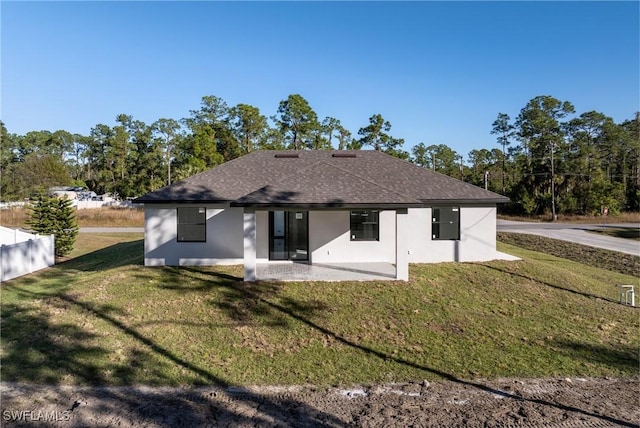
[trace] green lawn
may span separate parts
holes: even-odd
[[[48,270],[2,284],[2,380],[62,384],[140,384],[163,385],[216,384],[313,384],[320,385],[515,376],[536,377],[561,376],[637,376],[640,344],[640,310],[617,304],[616,283],[638,284],[637,278],[505,244],[498,249],[524,258],[521,262],[455,263],[410,266],[411,282],[277,283],[246,284],[240,281],[242,267],[198,268],[144,268],[141,235],[80,235],[73,258]]]

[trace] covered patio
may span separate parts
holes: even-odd
[[[349,221],[347,217],[338,234],[332,232],[328,233],[321,227],[315,228],[313,224],[305,227],[304,261],[291,260],[282,262],[272,258],[266,263],[257,257],[257,238],[259,229],[257,221],[257,213],[261,210],[252,206],[243,208],[244,238],[244,281],[271,280],[294,281],[307,281],[324,280],[328,281],[409,280],[408,253],[408,208],[394,206],[386,210],[392,215],[394,220],[391,225],[392,232],[385,243],[392,256],[387,261],[347,260],[333,256],[334,260],[316,258],[312,255],[319,250],[315,245],[309,245],[309,242],[331,242],[343,238],[348,245],[354,241],[349,241]],[[380,239],[360,242],[366,247],[359,247],[364,250],[365,259],[371,255],[366,246],[375,245],[380,247]],[[318,218],[328,215],[327,207],[321,206],[322,210],[310,211],[319,213]],[[304,219],[306,214],[294,211]],[[300,209],[302,208],[293,204],[289,208]],[[343,253],[350,251],[342,247]],[[341,209],[349,215],[349,210]],[[304,205],[303,209],[312,208]],[[274,233],[269,232],[270,239]],[[266,207],[260,207],[264,212]],[[263,236],[265,231],[263,226]]]
[[[394,265],[390,263],[379,262],[375,263],[315,263],[315,264],[292,262],[288,262],[276,263],[257,263],[256,280],[286,281],[383,281],[396,280],[396,269]]]

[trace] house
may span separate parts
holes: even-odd
[[[138,198],[133,202],[145,204],[145,266],[244,264],[244,281],[256,281],[256,266],[280,262],[301,262],[313,264],[386,262],[395,265],[395,279],[408,280],[408,264],[453,261],[488,261],[496,258],[496,204],[508,202],[508,198],[376,151],[256,151]]]

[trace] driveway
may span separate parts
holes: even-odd
[[[640,242],[631,239],[617,238],[593,232],[602,231],[602,225],[594,224],[550,223],[542,223],[522,222],[503,220],[497,220],[497,232],[506,232],[532,234],[571,242],[588,246],[616,251],[628,254],[640,256]],[[627,228],[640,228],[640,224],[636,223],[623,223],[619,224],[609,225],[604,227]]]

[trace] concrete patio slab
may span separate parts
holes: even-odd
[[[516,256],[511,255],[503,252],[496,251],[496,258],[495,260],[517,261],[522,260],[522,259]]]

